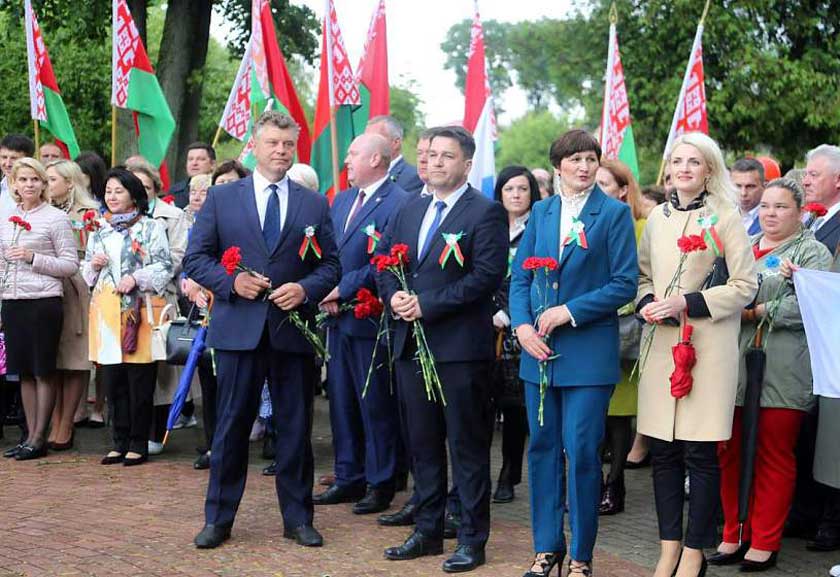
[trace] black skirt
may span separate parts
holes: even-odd
[[[2,304],[2,318],[5,334],[7,361],[7,372],[26,378],[47,376],[55,371],[59,343],[63,321],[63,310],[61,296],[39,299],[26,299],[4,300]]]

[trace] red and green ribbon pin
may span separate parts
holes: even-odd
[[[318,259],[322,259],[322,251],[315,235],[316,227],[311,225],[304,228],[304,237],[298,253],[302,261],[305,259],[307,253],[311,250]]]
[[[708,216],[704,216],[698,219],[698,222],[703,231],[703,237],[707,244],[711,246],[716,256],[721,257],[724,252],[723,242],[719,236],[715,226],[718,222],[718,218],[715,214]]]
[[[573,242],[578,246],[584,249],[588,249],[588,244],[585,232],[585,226],[583,222],[576,217],[573,217],[571,229],[567,237],[563,240],[563,245],[566,246]]]
[[[442,236],[446,243],[446,246],[443,250],[439,258],[439,263],[442,269],[445,267],[449,257],[454,255],[455,260],[462,268],[464,265],[464,257],[459,244],[460,239],[464,236],[464,231],[456,233],[442,233]]]
[[[367,253],[369,254],[373,254],[378,244],[382,237],[382,233],[375,229],[375,223],[372,222],[365,227],[364,226],[363,232],[368,236]]]

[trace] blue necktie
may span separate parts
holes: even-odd
[[[268,188],[272,191],[268,200],[263,227],[263,236],[269,252],[273,252],[279,240],[281,231],[279,195],[277,193],[279,187],[275,184],[270,184]]]
[[[432,244],[435,234],[441,222],[443,212],[446,207],[446,203],[440,200],[435,203],[436,213],[425,238],[419,255],[419,260],[422,261],[425,257]]]

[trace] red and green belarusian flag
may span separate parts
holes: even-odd
[[[30,0],[25,0],[25,19],[29,74],[29,85],[32,119],[38,121],[41,127],[47,130],[53,135],[66,158],[74,158],[80,151],[73,128],[63,101],[40,28],[32,8]]]
[[[600,140],[603,157],[607,159],[618,159],[629,167],[638,181],[639,175],[638,158],[632,129],[630,111],[615,24],[613,20],[610,26],[609,42],[604,101],[601,128],[601,136]]]
[[[252,150],[251,128],[255,119],[265,110],[270,109],[281,111],[292,117],[300,127],[296,154],[301,162],[308,163],[310,159],[311,141],[308,123],[298,97],[284,57],[277,41],[275,27],[268,0],[252,0],[252,32],[219,126],[236,139],[246,143],[240,159],[251,169],[256,163]]]
[[[133,112],[138,143],[139,154],[155,166],[163,165],[167,150],[175,130],[175,121],[160,85],[152,67],[127,4],[125,0],[113,0],[112,88],[112,104],[119,108],[128,109]],[[164,177],[165,166],[161,171]]]
[[[369,119],[377,116],[390,114],[390,89],[388,77],[388,65],[385,0],[379,0],[371,19],[363,52],[357,70],[357,82],[360,94],[360,106],[353,114],[354,123],[356,127],[361,127],[356,131],[361,131]]]
[[[319,190],[331,200],[336,193],[348,187],[347,173],[343,162],[353,138],[364,130],[364,126],[354,126],[353,110],[360,105],[360,96],[355,77],[349,62],[339,27],[333,0],[326,0],[326,7],[324,16],[320,78],[313,130],[314,137],[311,163],[319,177]],[[340,182],[336,184],[336,173]]]

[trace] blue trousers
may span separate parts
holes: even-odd
[[[388,371],[388,361],[384,346],[378,349],[376,361],[379,367],[374,369],[365,397],[361,398],[374,350],[375,340],[351,336],[336,329],[330,331],[330,350],[331,362],[328,367],[328,379],[331,427],[335,457],[336,484],[341,487],[366,482],[373,486],[380,487],[393,483],[396,468],[397,446],[399,435],[399,424],[396,391],[392,391]]]
[[[525,382],[525,396],[530,432],[528,456],[532,528],[535,552],[566,552],[563,530],[566,506],[565,467],[568,458],[568,491],[569,521],[572,537],[569,552],[573,560],[591,562],[598,527],[598,512],[602,474],[599,447],[604,435],[606,414],[614,386],[547,387],[544,400],[544,424],[540,426],[538,415],[540,396],[538,384]]]

